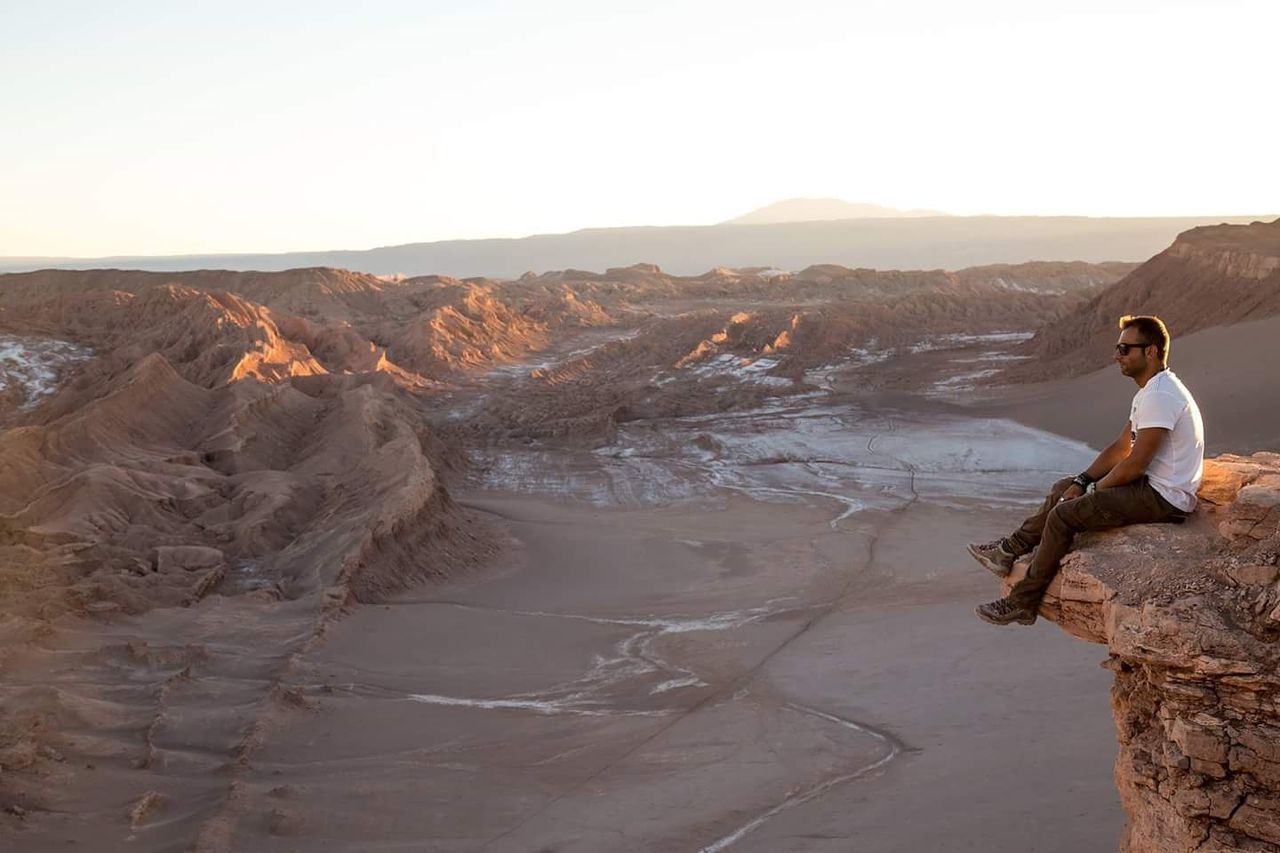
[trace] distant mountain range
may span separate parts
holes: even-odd
[[[892,218],[938,216],[949,215],[940,211],[919,209],[903,210],[870,203],[853,203],[834,198],[793,198],[771,204],[730,220],[722,224],[764,224],[773,223],[875,218]]]
[[[1167,247],[1179,233],[1196,226],[1224,223],[1245,224],[1258,219],[1275,219],[1271,216],[1134,218],[949,216],[909,216],[753,224],[729,223],[706,226],[604,228],[522,238],[436,241],[368,249],[257,254],[110,257],[86,259],[52,258],[0,258],[0,271],[108,268],[172,271],[211,269],[274,271],[307,267],[335,267],[376,274],[479,276],[514,279],[524,273],[573,268],[599,271],[646,261],[676,275],[695,275],[716,267],[771,267],[795,271],[819,262],[874,269],[958,269],[986,264],[1038,261],[1143,261]]]

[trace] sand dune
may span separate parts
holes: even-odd
[[[1280,318],[1271,317],[1202,330],[1173,340],[1170,366],[1193,392],[1204,416],[1206,447],[1212,454],[1231,452],[1244,454],[1280,447],[1280,425],[1275,412],[1275,365],[1280,362]],[[1036,427],[1073,437],[1100,448],[1115,438],[1124,427],[1135,386],[1113,366],[1070,379],[994,389],[973,396],[974,411],[1011,416]]]

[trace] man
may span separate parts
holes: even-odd
[[[969,553],[1000,578],[1009,575],[1017,557],[1035,551],[1025,578],[1014,586],[1007,597],[976,607],[977,616],[994,624],[1034,624],[1042,598],[1077,532],[1142,523],[1181,521],[1194,509],[1203,471],[1203,427],[1199,409],[1183,383],[1167,368],[1170,340],[1165,324],[1155,316],[1126,316],[1119,319],[1120,334],[1114,357],[1122,372],[1138,385],[1125,429],[1079,476],[1056,482],[1043,504],[1014,534],[984,545],[969,545]]]

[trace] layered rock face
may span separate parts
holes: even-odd
[[[1180,851],[1280,851],[1280,491],[1280,454],[1262,452],[1251,457],[1223,456],[1208,462],[1198,512],[1183,525],[1142,525],[1080,537],[1050,589],[1040,612],[1075,636],[1107,646],[1110,655],[1104,665],[1116,672],[1112,698],[1120,749],[1114,774],[1129,821],[1120,848],[1125,853],[1176,853]],[[1005,587],[1025,573],[1020,564]]]

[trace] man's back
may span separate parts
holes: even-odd
[[[1197,491],[1203,475],[1204,434],[1201,415],[1193,396],[1173,372],[1166,369],[1156,374],[1135,394],[1131,408],[1130,422],[1134,431],[1147,428],[1168,428],[1169,433],[1149,463],[1146,472],[1150,482],[1159,494],[1180,510],[1189,512],[1195,508]]]

